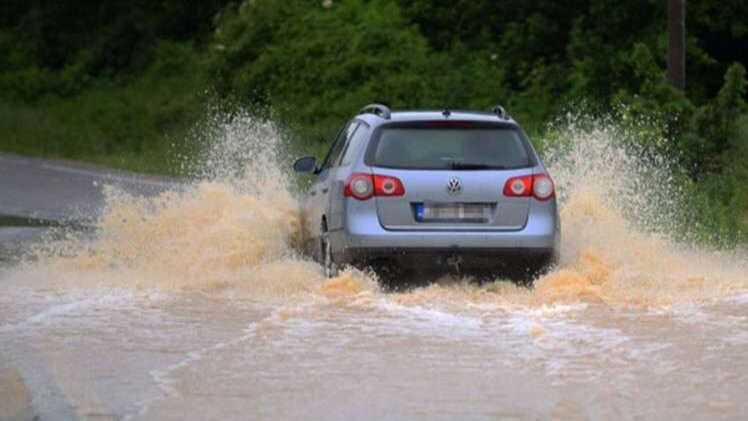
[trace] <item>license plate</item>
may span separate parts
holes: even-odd
[[[419,203],[415,205],[415,214],[417,222],[487,222],[490,212],[491,207],[487,204],[463,203]]]

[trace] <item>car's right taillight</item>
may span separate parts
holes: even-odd
[[[533,196],[539,200],[547,200],[554,196],[555,192],[555,188],[554,184],[552,180],[549,175],[543,174],[537,174],[533,176]]]
[[[504,196],[509,197],[530,197],[532,196],[541,201],[547,200],[554,196],[555,192],[554,184],[551,178],[546,174],[537,174],[533,175],[522,176],[510,178],[506,182],[503,191]]]

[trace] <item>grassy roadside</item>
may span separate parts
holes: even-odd
[[[188,146],[188,134],[204,110],[206,77],[201,57],[190,46],[167,44],[143,73],[118,82],[96,81],[90,82],[76,94],[67,96],[51,94],[41,96],[35,101],[23,101],[0,97],[0,151],[50,158],[60,158],[90,162],[116,168],[151,174],[177,175],[180,170],[173,157]]]
[[[15,104],[0,103],[0,133],[3,133],[3,143],[0,151],[51,159],[66,159],[91,163],[114,168],[149,174],[174,175],[174,168],[169,164],[170,152],[164,145],[160,135],[148,140],[145,148],[139,146],[138,151],[130,151],[108,148],[106,142],[109,137],[101,128],[104,123],[100,120],[87,120],[80,112],[74,104],[66,103],[33,107]],[[85,120],[82,127],[75,127],[75,120]]]

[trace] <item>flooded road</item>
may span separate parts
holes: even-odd
[[[439,419],[576,420],[745,419],[748,415],[748,268],[745,250],[710,250],[669,239],[667,232],[648,229],[643,220],[661,226],[672,218],[662,192],[643,193],[629,184],[640,185],[649,166],[637,174],[630,155],[610,145],[613,134],[601,130],[574,134],[579,141],[550,167],[562,195],[563,240],[561,266],[536,281],[534,289],[521,288],[503,280],[479,285],[471,280],[445,276],[428,285],[397,292],[381,292],[373,274],[350,270],[333,279],[323,279],[319,266],[300,254],[295,246],[305,234],[303,211],[280,166],[251,148],[241,159],[248,170],[208,174],[188,189],[148,197],[111,189],[94,232],[64,231],[46,239],[14,233],[2,238],[7,249],[28,251],[19,262],[6,258],[0,277],[0,419]],[[264,127],[238,130],[235,124],[216,142],[223,146],[211,162],[226,163],[221,156],[235,156],[234,140],[269,137]]]
[[[4,282],[0,300],[4,321],[0,331],[5,387],[13,369],[25,381],[31,412],[45,419],[105,418],[150,419],[599,419],[743,419],[748,410],[745,398],[748,381],[748,294],[707,305],[686,305],[654,310],[621,309],[599,304],[552,305],[532,308],[434,300],[422,291],[401,294],[339,293],[294,303],[249,299],[230,292],[209,295],[98,288],[76,291],[35,290]],[[3,402],[17,401],[27,395],[3,396]]]

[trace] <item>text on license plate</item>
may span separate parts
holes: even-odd
[[[492,205],[484,203],[414,203],[415,211],[415,217],[418,222],[427,222],[431,221],[440,222],[487,222],[489,218]]]

